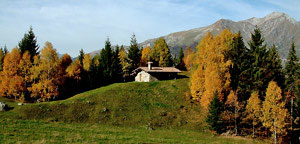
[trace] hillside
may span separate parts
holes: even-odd
[[[48,102],[36,104],[29,104],[21,106],[13,105],[14,109],[8,112],[7,115],[14,115],[22,119],[44,120],[49,121],[71,122],[96,123],[115,125],[138,126],[146,126],[150,128],[158,128],[160,127],[175,128],[201,129],[203,126],[200,109],[197,105],[192,104],[186,96],[186,92],[188,91],[188,79],[181,79],[177,80],[173,80],[145,83],[130,82],[128,83],[118,83],[79,94],[71,98],[61,101]]]
[[[185,31],[178,32],[169,34],[170,35],[163,36],[166,40],[167,43],[170,47],[172,53],[179,53],[180,48],[185,48],[186,46],[190,46],[194,49],[204,35],[208,32],[210,32],[215,35],[220,33],[223,30],[227,28],[231,30],[231,31],[235,33],[240,31],[244,39],[245,45],[250,39],[251,33],[254,29],[256,24],[260,28],[267,44],[275,44],[278,48],[280,56],[284,59],[287,57],[290,46],[292,41],[294,41],[298,50],[300,46],[300,23],[294,19],[283,13],[274,12],[262,18],[255,18],[255,17],[245,20],[236,22],[231,20],[223,19],[220,20],[211,25],[204,27],[197,28]],[[157,38],[153,38],[141,43],[141,46],[149,45],[153,46],[156,39]]]

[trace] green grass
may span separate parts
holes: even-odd
[[[145,83],[134,82],[114,84],[89,91],[76,95],[66,100],[24,105],[19,106],[11,100],[0,98],[0,101],[4,101],[13,109],[4,112],[0,112],[0,143],[16,143],[20,142],[25,143],[85,143],[260,143],[251,139],[237,138],[227,138],[215,136],[206,132],[206,127],[205,118],[198,104],[191,102],[188,93],[189,89],[188,84],[188,79],[173,80]]]
[[[120,127],[97,124],[91,124],[77,123],[69,124],[57,122],[47,122],[28,120],[0,119],[0,143],[190,143],[201,143],[224,144],[228,143],[233,144],[243,143],[245,144],[262,143],[262,142],[255,140],[240,138],[228,138],[224,137],[214,136],[210,134],[192,130],[164,129],[148,130],[143,127],[132,128],[128,127]]]
[[[192,104],[186,94],[189,90],[188,85],[188,79],[180,79],[178,80],[161,81],[157,82],[143,83],[134,82],[113,84],[108,86],[85,92],[68,99],[61,101],[48,102],[36,104],[29,104],[20,106],[12,105],[14,109],[6,113],[6,117],[12,117],[20,119],[42,120],[51,121],[66,122],[71,123],[75,122],[80,123],[97,123],[118,126],[129,126],[133,127],[146,125],[153,128],[172,128],[203,129],[205,125],[201,116],[201,109],[197,104]],[[7,103],[10,107],[11,103]]]

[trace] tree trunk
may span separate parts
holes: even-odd
[[[274,120],[274,143],[277,144],[277,138],[276,125],[276,120]]]
[[[252,137],[254,138],[255,133],[254,126],[254,119],[252,123],[253,128]]]

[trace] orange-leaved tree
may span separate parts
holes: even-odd
[[[146,46],[148,47],[143,48],[142,52],[141,61],[141,66],[146,66],[147,62],[151,61],[150,60],[151,49],[150,46]]]
[[[240,111],[242,107],[235,92],[232,90],[231,90],[229,95],[228,95],[227,99],[225,103],[225,111],[223,112],[223,116],[222,116],[224,121],[227,122],[227,126],[228,128],[232,128],[233,126],[235,134],[237,135],[238,129],[238,121],[240,117]]]
[[[271,81],[268,85],[268,87],[266,93],[265,101],[263,102],[262,109],[262,115],[261,119],[264,127],[271,129],[269,130],[273,132],[274,140],[274,142],[277,143],[277,139],[278,135],[282,135],[286,133],[286,128],[285,130],[286,123],[285,121],[288,115],[287,110],[285,107],[285,103],[281,94],[282,94],[281,88],[273,81]]]
[[[32,66],[31,57],[28,51],[26,51],[23,55],[21,61],[20,59],[19,67],[19,71],[20,69],[19,73],[23,79],[24,81],[24,91],[21,97],[20,98],[21,102],[22,101],[29,99],[30,95],[29,89],[30,89],[32,83],[31,79],[32,73],[31,68]]]
[[[31,95],[32,97],[37,99],[41,98],[42,101],[47,101],[51,99],[52,98],[53,99],[57,97],[59,93],[58,89],[59,79],[59,61],[57,53],[50,42],[45,42],[45,46],[43,48],[40,52],[40,58],[34,58],[34,65],[32,68],[33,75],[32,76],[32,80],[34,81],[32,85],[32,88],[30,89],[32,93]]]
[[[252,137],[256,136],[255,135],[255,127],[259,124],[260,120],[259,118],[262,116],[261,109],[261,100],[259,98],[258,92],[253,92],[247,102],[246,111],[247,117],[246,115],[246,120],[250,120],[252,123]]]
[[[235,35],[231,33],[227,28],[226,30],[222,31],[220,35],[219,35],[214,38],[211,33],[208,33],[197,46],[197,50],[195,62],[195,68],[192,72],[191,83],[190,87],[192,96],[195,100],[199,100],[201,105],[205,108],[207,108],[213,98],[213,94],[216,90],[219,94],[219,98],[222,102],[224,99],[224,95],[229,93],[230,89],[230,81],[229,66],[231,65],[231,61],[227,59],[225,55],[229,50]]]
[[[21,59],[21,55],[19,50],[16,46],[11,52],[6,54],[5,59],[4,57],[3,70],[1,75],[0,88],[0,96],[6,96],[4,97],[14,98],[15,100],[19,99],[22,95],[25,89],[24,84],[24,80],[22,76],[20,75],[20,71],[19,64]]]
[[[186,68],[187,68],[188,71],[191,71],[192,69],[195,58],[195,53],[188,45],[184,51],[184,56],[183,60]]]

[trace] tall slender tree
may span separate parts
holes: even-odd
[[[113,76],[113,72],[112,65],[113,61],[114,53],[111,47],[111,43],[109,39],[110,38],[107,38],[104,49],[101,50],[99,62],[100,62],[99,67],[102,74],[104,84],[107,84],[111,83],[111,80]]]
[[[251,34],[251,39],[248,43],[249,47],[250,47],[249,52],[249,63],[251,64],[248,70],[247,70],[250,76],[250,78],[248,81],[250,90],[259,91],[259,95],[263,97],[264,96],[264,92],[268,84],[268,80],[265,79],[266,74],[266,70],[267,71],[265,67],[266,63],[266,59],[268,54],[267,48],[266,50],[267,45],[265,44],[264,43],[264,39],[259,28],[256,26],[255,30],[254,28],[254,33]]]
[[[33,31],[33,30],[31,25],[30,28],[28,32],[29,33],[25,33],[23,38],[19,43],[19,48],[21,52],[21,54],[24,54],[27,50],[31,56],[31,60],[33,61],[33,57],[38,54],[39,54],[39,46],[38,46],[36,37]]]
[[[137,43],[136,37],[134,33],[131,38],[130,45],[128,51],[128,57],[130,60],[130,71],[134,70],[135,69],[139,66],[141,57],[141,51]]]
[[[219,100],[218,92],[216,91],[214,94],[213,98],[209,106],[209,108],[208,115],[206,121],[209,125],[210,130],[216,131],[217,133],[221,133],[223,126],[221,119],[221,115],[223,107],[223,103]]]
[[[285,134],[286,130],[285,125],[286,127],[286,123],[285,121],[287,117],[287,110],[285,107],[285,103],[282,96],[282,92],[280,88],[276,83],[275,81],[271,81],[268,86],[266,93],[266,97],[264,103],[263,101],[262,110],[262,115],[261,119],[265,127],[271,129],[269,130],[273,132],[274,140],[274,142],[277,143],[278,136]]]
[[[286,95],[286,98],[288,102],[287,106],[289,110],[290,114],[290,118],[291,122],[290,121],[291,129],[290,127],[292,138],[292,142],[295,143],[299,142],[299,138],[300,134],[297,132],[295,132],[295,130],[300,128],[300,124],[298,119],[300,119],[300,101],[299,82],[300,74],[299,59],[297,56],[294,42],[292,42],[291,46],[285,67],[285,73],[286,77],[285,82],[286,87],[285,91]]]

